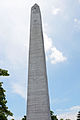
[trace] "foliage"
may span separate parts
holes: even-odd
[[[27,117],[25,115],[23,119],[22,117],[22,120],[27,120]]]
[[[55,116],[53,111],[50,111],[51,119],[52,120],[58,120],[56,114]]]
[[[10,116],[14,116],[12,115],[14,114],[9,111],[7,106],[6,105],[7,102],[5,94],[6,91],[3,89],[2,84],[4,83],[0,82],[0,120],[9,120],[7,119],[9,115]]]
[[[80,120],[80,110],[77,115],[77,120]]]
[[[64,120],[62,117],[60,120]]]
[[[0,76],[9,76],[8,71],[6,70],[0,69]]]

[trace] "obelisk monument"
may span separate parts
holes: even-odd
[[[39,6],[36,3],[31,9],[31,15],[30,32],[30,36],[29,53],[29,58],[28,75],[28,86],[27,103],[27,120],[51,120],[50,113],[49,99],[48,90],[48,84],[47,80],[46,65],[45,56],[44,47],[44,43],[42,27],[41,14]]]

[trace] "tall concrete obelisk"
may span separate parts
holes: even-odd
[[[48,86],[46,70],[45,54],[44,49],[44,43],[42,27],[41,15],[39,6],[36,3],[31,9],[31,16],[30,33],[30,38],[29,55],[29,60],[28,77],[28,87],[27,104],[27,120],[51,120],[50,113],[49,99],[48,90]]]

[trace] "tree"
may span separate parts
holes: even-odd
[[[62,117],[60,120],[64,120]]]
[[[27,117],[25,115],[23,119],[22,117],[22,120],[27,120]]]
[[[56,114],[55,116],[53,111],[50,111],[51,119],[52,120],[58,120]]]
[[[9,76],[8,71],[6,70],[0,69],[0,76]]]
[[[77,115],[77,120],[80,120],[80,110]]]
[[[13,113],[9,111],[7,106],[6,105],[7,102],[5,94],[6,91],[4,90],[2,86],[3,82],[0,82],[0,119],[3,120],[9,120],[7,119],[9,115],[10,116],[13,116]]]
[[[8,110],[8,107],[6,105],[7,102],[5,92],[6,92],[3,88],[2,86],[3,82],[0,82],[0,120],[9,120],[7,119],[9,115],[10,116],[13,116],[13,113],[9,111],[11,110]],[[9,71],[5,70],[0,69],[0,76],[9,76],[8,72]]]

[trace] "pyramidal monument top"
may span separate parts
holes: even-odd
[[[39,6],[36,2],[32,7],[32,9],[40,8],[39,7]]]
[[[35,7],[38,6],[38,7],[40,6],[36,3],[31,7]]]

